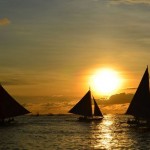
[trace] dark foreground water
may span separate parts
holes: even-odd
[[[16,119],[18,123],[10,126],[4,127],[0,127],[0,150],[56,150],[61,149],[65,150],[68,149],[79,150],[86,149],[84,150],[100,149],[104,149],[108,150],[115,149],[133,149],[137,150],[141,149],[145,150],[150,149],[150,131],[146,129],[142,129],[136,128],[131,127],[126,124],[127,116],[121,115],[105,115],[105,118],[100,122],[93,122],[89,123],[81,122],[76,121],[76,117],[71,115],[56,115],[52,116],[29,116],[17,117]]]

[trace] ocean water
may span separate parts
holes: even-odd
[[[55,115],[51,116],[22,116],[16,118],[17,123],[7,126],[0,126],[0,150],[57,150],[61,149],[66,150],[89,150],[100,149],[107,150],[118,149],[145,150],[150,149],[150,130],[142,128],[130,127],[127,123],[126,125],[127,116],[121,115],[105,115],[103,120],[99,122],[78,122],[76,116],[72,115]]]

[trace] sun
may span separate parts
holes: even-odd
[[[97,71],[92,75],[91,76],[89,80],[90,88],[91,86],[92,90],[98,94],[105,95],[110,95],[117,91],[121,84],[121,78],[118,73],[118,72],[112,69],[110,69],[104,68],[106,69],[102,69]]]

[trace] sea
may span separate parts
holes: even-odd
[[[114,149],[123,150],[146,150],[150,149],[150,130],[146,128],[140,128],[131,126],[126,123],[129,116],[121,115],[104,115],[104,119],[102,121],[84,122],[80,122],[77,120],[77,116],[73,115],[63,114],[57,115],[51,115],[31,116],[33,115],[27,116],[21,116],[15,118],[15,123],[8,125],[4,126],[0,126],[0,150],[116,150]]]

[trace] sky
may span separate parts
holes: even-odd
[[[119,92],[127,92],[127,89],[133,89],[137,87],[147,65],[150,65],[150,12],[150,4],[149,0],[24,0],[0,0],[0,83],[14,96],[42,96],[57,97],[82,96],[89,88],[87,78],[93,74],[94,70],[107,67],[112,68],[119,72],[120,76],[125,80]]]

